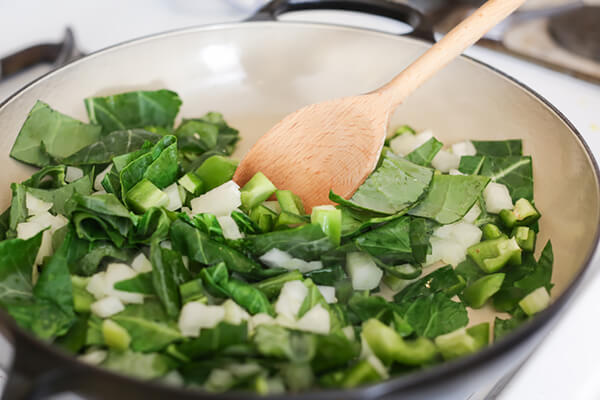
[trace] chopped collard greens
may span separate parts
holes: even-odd
[[[446,147],[428,131],[419,133],[404,125],[386,143],[379,165],[349,200],[330,192],[331,203],[306,210],[296,194],[275,186],[260,172],[241,187],[231,179],[238,163],[230,157],[239,138],[238,130],[228,125],[221,114],[213,112],[174,125],[182,100],[170,90],[132,92],[84,99],[90,122],[80,122],[40,102],[34,105],[10,152],[12,158],[42,168],[28,180],[11,184],[12,200],[0,223],[0,306],[23,328],[86,361],[136,378],[163,381],[212,392],[247,391],[263,394],[304,391],[319,388],[350,388],[380,381],[472,353],[507,334],[549,305],[553,258],[551,242],[536,244],[540,214],[533,200],[532,158],[522,154],[521,140],[465,141]],[[487,305],[504,314],[480,325],[470,324],[467,309]],[[539,258],[534,257],[534,248],[543,249]]]

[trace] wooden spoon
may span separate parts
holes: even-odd
[[[389,116],[400,103],[423,83],[479,39],[490,29],[519,7],[526,0],[489,0],[480,8],[458,25],[443,38],[387,84],[371,93],[328,101],[304,107],[284,118],[257,141],[239,165],[233,179],[242,186],[257,172],[263,172],[279,189],[289,189],[301,198],[308,213],[316,205],[331,204],[328,196],[330,189],[345,198],[349,198],[376,167],[386,136]]]

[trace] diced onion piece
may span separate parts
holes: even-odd
[[[317,304],[302,316],[297,322],[297,329],[304,331],[327,335],[329,334],[330,328],[330,315],[328,311],[323,308],[321,304]]]
[[[124,306],[122,302],[116,297],[109,296],[101,299],[95,302],[91,306],[91,310],[93,313],[101,318],[107,318],[120,312],[124,310]]]
[[[94,350],[77,357],[79,360],[92,365],[98,365],[102,363],[106,358],[108,353],[104,350]]]
[[[483,192],[483,196],[485,201],[486,206],[486,210],[491,213],[498,214],[501,210],[506,209],[513,209],[513,203],[508,189],[505,185],[493,182],[490,182],[486,187]]]
[[[37,215],[41,213],[45,213],[51,209],[53,205],[52,203],[44,201],[34,196],[28,192],[26,192],[26,207],[29,215]]]
[[[50,232],[53,233],[57,230],[61,228],[69,223],[68,219],[62,215],[58,214],[55,216],[48,212],[44,212],[33,216],[28,219],[28,222],[34,222],[38,224],[43,228],[49,227]]]
[[[170,211],[174,211],[180,209],[182,206],[182,201],[180,196],[178,187],[176,183],[174,183],[161,190],[168,195],[168,203],[165,208]]]
[[[466,140],[466,141],[459,142],[452,145],[451,148],[453,153],[458,156],[472,156],[476,155],[477,151],[475,147],[471,141],[470,140]]]
[[[433,159],[431,163],[434,168],[444,173],[448,172],[453,169],[458,169],[460,162],[460,156],[457,155],[445,150],[440,150]]]
[[[103,271],[95,274],[91,276],[86,287],[86,290],[93,295],[97,299],[101,299],[107,296],[108,289],[106,283],[105,276],[105,272]]]
[[[347,254],[346,265],[347,270],[351,278],[352,284],[354,290],[371,290],[379,286],[379,284],[383,275],[383,271],[379,268],[376,265],[370,256],[366,253],[354,252]]]
[[[533,315],[539,312],[548,307],[550,303],[550,296],[548,292],[545,287],[541,287],[526,295],[519,303],[519,305],[527,315]]]
[[[475,203],[463,218],[464,221],[473,224],[481,214],[481,210],[478,204],[476,203]]]
[[[110,263],[107,267],[104,277],[106,283],[107,293],[108,296],[113,296],[119,298],[124,303],[131,303],[140,304],[144,302],[144,294],[121,291],[114,288],[114,284],[121,281],[133,278],[137,275],[136,271],[134,270],[126,264],[120,263]]]
[[[291,316],[283,314],[278,314],[275,320],[275,324],[289,329],[297,329],[297,322],[294,316]]]
[[[353,341],[356,339],[355,334],[354,327],[351,325],[349,325],[343,328],[342,327],[342,331],[348,340]]]
[[[271,325],[275,324],[275,319],[269,315],[265,313],[258,313],[251,317],[251,323],[253,327],[256,327],[263,324],[267,325]]]
[[[131,266],[137,273],[141,273],[148,272],[152,271],[152,265],[151,263],[145,255],[144,253],[139,253],[133,260],[131,264]]]
[[[466,222],[460,221],[455,223],[442,226],[434,230],[433,236],[444,239],[447,239],[455,242],[466,248],[480,242],[482,235],[482,231],[476,226]]]
[[[239,186],[234,181],[229,181],[221,185],[196,198],[191,200],[191,205],[193,214],[208,213],[218,216],[223,216],[230,215],[232,211],[241,206],[241,202]]]
[[[234,325],[238,325],[250,318],[249,314],[247,312],[231,299],[227,299],[222,305],[224,309],[224,321]]]
[[[282,288],[277,301],[275,304],[275,310],[277,313],[294,319],[298,313],[301,306],[308,293],[308,288],[300,281],[291,281],[285,283]]]
[[[17,238],[21,239],[26,240],[31,238],[45,228],[39,224],[35,222],[23,222],[18,224],[16,228],[17,232]]]
[[[97,192],[98,191],[104,190],[104,187],[102,185],[102,181],[106,175],[110,172],[113,165],[114,164],[110,164],[108,167],[97,175],[94,181],[94,188]]]
[[[73,182],[83,177],[84,175],[83,170],[79,168],[70,166],[69,165],[66,169],[65,176],[65,181],[69,183]]]
[[[430,240],[432,248],[432,254],[427,256],[427,265],[441,260],[446,263],[455,266],[466,259],[466,248],[456,241],[449,239],[441,239],[433,236]]]
[[[451,169],[448,171],[449,175],[466,175],[464,174],[457,169]]]
[[[222,229],[224,237],[227,239],[235,240],[243,238],[243,234],[241,233],[237,224],[230,215],[225,216],[220,216],[216,217],[218,222]]]
[[[382,379],[386,379],[389,378],[389,374],[387,369],[383,364],[379,358],[378,359],[375,355],[371,355],[366,358],[366,359],[373,368],[379,375]]]
[[[323,269],[322,261],[312,261],[308,262],[300,259],[294,258],[288,253],[276,248],[274,248],[259,257],[260,261],[270,267],[274,268],[281,267],[290,270],[298,270],[302,273],[307,273],[314,270]]]
[[[200,302],[193,301],[185,304],[181,310],[181,311],[178,323],[182,335],[192,337],[198,337],[202,328],[213,328],[225,318],[225,310],[222,306],[210,305],[206,305]]]
[[[47,230],[42,235],[42,241],[36,257],[35,264],[38,265],[42,265],[44,261],[44,258],[51,256],[53,254],[52,241],[52,235],[51,231]]]
[[[336,293],[335,288],[334,286],[330,286],[316,285],[319,290],[321,294],[328,304],[329,303],[337,303]]]
[[[405,156],[426,142],[433,137],[432,131],[424,131],[416,135],[409,132],[403,134],[395,138],[390,141],[390,147],[394,153],[401,156]]]
[[[292,258],[291,260],[282,265],[282,267],[291,270],[298,270],[302,273],[306,273],[323,268],[322,261],[312,261],[308,262],[297,258]]]
[[[170,240],[164,240],[159,243],[160,247],[167,249],[172,250],[172,244]]]

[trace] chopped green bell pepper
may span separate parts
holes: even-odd
[[[269,198],[277,189],[273,184],[262,172],[258,172],[246,183],[240,191],[241,193],[241,199],[242,205],[246,210],[250,210]]]
[[[536,222],[541,216],[537,209],[526,199],[522,198],[517,200],[512,210],[502,210],[499,215],[501,220],[506,227],[511,228],[515,226],[528,226]]]
[[[514,238],[498,238],[500,239],[489,240],[481,242],[472,246],[467,249],[467,253],[480,268],[487,273],[491,273],[496,272],[508,264],[517,265],[521,265],[521,255],[522,251]]]

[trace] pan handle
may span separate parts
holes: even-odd
[[[388,1],[389,0],[272,0],[257,11],[254,15],[247,19],[247,21],[262,21],[275,20],[278,16],[287,12],[306,10],[335,10],[356,11],[391,18],[409,24],[414,29],[407,36],[418,38],[432,43],[435,41],[432,26],[427,18],[421,12],[407,4]]]

